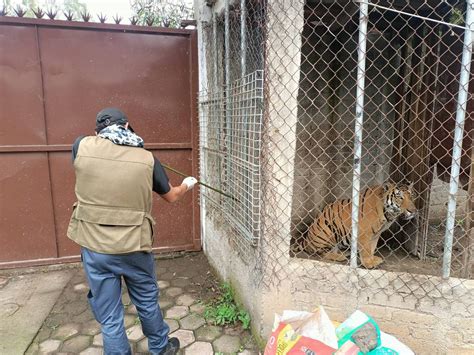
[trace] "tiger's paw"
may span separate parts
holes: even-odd
[[[362,260],[362,264],[365,268],[370,269],[372,269],[378,266],[382,263],[383,263],[383,259],[377,256],[371,256],[373,257],[366,258]]]
[[[339,262],[345,261],[347,260],[346,256],[341,252],[332,252],[332,251],[324,254],[323,259],[327,260],[336,261],[341,261]]]

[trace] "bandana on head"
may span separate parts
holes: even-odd
[[[107,139],[118,145],[123,145],[137,147],[144,147],[144,142],[141,137],[122,126],[115,124],[108,126],[101,130],[98,134],[99,137]]]

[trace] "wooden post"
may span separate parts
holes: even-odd
[[[435,27],[427,26],[420,23],[411,35],[413,51],[402,51],[406,56],[405,60],[411,59],[404,66],[402,75],[403,80],[409,79],[409,83],[406,93],[403,89],[398,94],[401,98],[398,112],[401,116],[395,126],[395,135],[392,161],[391,176],[397,182],[407,179],[414,183],[417,198],[416,205],[418,212],[418,219],[404,223],[400,220],[401,230],[396,233],[402,237],[397,239],[404,244],[404,249],[413,254],[418,255],[423,259],[426,253],[426,243],[428,227],[428,214],[430,195],[430,190],[433,174],[430,162],[434,112],[433,113],[434,91],[433,85],[437,63],[434,53],[430,49],[436,44]],[[405,40],[411,40],[407,36]]]

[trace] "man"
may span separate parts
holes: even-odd
[[[98,113],[96,120],[96,136],[78,137],[74,144],[72,152],[76,178],[75,190],[77,198],[68,229],[68,237],[80,245],[83,265],[90,289],[88,299],[95,318],[101,325],[105,354],[132,354],[125,331],[123,322],[124,312],[121,297],[121,288],[122,278],[127,286],[130,298],[136,307],[144,334],[148,337],[149,351],[153,354],[175,355],[179,349],[179,341],[175,338],[168,339],[169,327],[163,320],[158,303],[158,291],[152,250],[154,221],[151,215],[153,190],[168,202],[177,201],[196,184],[197,180],[192,177],[185,178],[180,186],[173,187],[159,161],[149,152],[143,149],[144,143],[142,138],[135,134],[123,112],[115,108],[106,108]]]

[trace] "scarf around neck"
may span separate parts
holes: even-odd
[[[108,126],[101,130],[98,134],[99,137],[107,139],[118,145],[123,145],[144,148],[144,141],[141,137],[122,126],[115,124]]]

